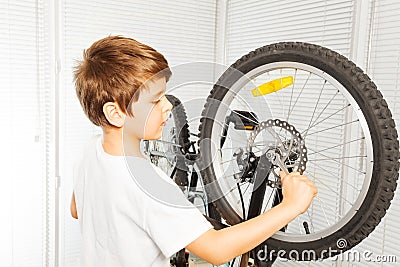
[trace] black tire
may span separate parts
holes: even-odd
[[[167,99],[173,106],[171,113],[173,117],[175,125],[175,128],[177,132],[177,137],[176,135],[177,140],[171,140],[180,145],[182,154],[187,152],[190,146],[190,135],[186,112],[184,107],[180,100],[176,97],[172,95],[166,95]],[[175,170],[175,174],[173,178],[175,182],[179,186],[183,188],[188,186],[188,171],[183,162],[177,162],[177,167]]]
[[[323,250],[332,249],[338,252],[329,255],[334,255],[354,247],[370,234],[380,222],[389,207],[396,188],[399,171],[399,146],[397,133],[394,120],[386,102],[376,86],[362,70],[344,56],[321,46],[306,43],[294,42],[284,42],[269,45],[256,49],[238,60],[222,75],[208,97],[202,113],[201,123],[199,127],[200,136],[199,143],[201,155],[201,162],[203,162],[202,175],[205,184],[214,184],[211,194],[216,196],[221,194],[219,186],[214,182],[216,178],[210,149],[204,141],[210,139],[213,126],[213,119],[218,109],[218,102],[223,100],[229,89],[240,77],[236,75],[235,70],[245,74],[258,67],[269,63],[289,61],[302,63],[314,67],[327,73],[343,85],[360,107],[365,118],[372,138],[373,156],[373,168],[371,182],[361,207],[349,221],[337,231],[318,240],[303,242],[291,242],[279,240],[273,237],[265,241],[269,249],[292,251],[297,251],[301,260],[311,260],[306,253],[303,257],[302,252],[306,250],[312,250],[316,252],[317,258],[325,258],[328,254],[321,254]],[[223,217],[229,224],[233,225],[241,222],[241,218],[224,197],[220,197],[214,202]],[[340,238],[347,241],[346,247],[338,247],[337,242]]]
[[[169,102],[173,105],[173,109],[171,111],[173,118],[174,118],[175,126],[178,132],[178,144],[186,151],[189,149],[190,145],[190,139],[189,126],[188,124],[186,112],[184,107],[180,100],[176,97],[172,95],[168,94],[166,96]]]

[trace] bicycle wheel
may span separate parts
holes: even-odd
[[[264,212],[279,202],[279,181],[275,175],[279,168],[273,164],[270,169],[263,169],[256,166],[262,158],[272,154],[279,157],[289,169],[302,172],[314,182],[319,192],[309,209],[287,225],[283,231],[279,231],[265,242],[269,249],[284,250],[279,256],[289,258],[294,254],[297,260],[311,260],[333,256],[355,246],[371,233],[381,220],[390,204],[397,184],[399,165],[399,145],[394,121],[386,103],[376,86],[364,72],[345,57],[329,49],[311,44],[295,42],[284,42],[261,47],[239,59],[223,74],[210,92],[202,113],[199,144],[201,155],[202,175],[207,188],[223,218],[231,225],[239,223],[248,217],[249,208]],[[265,194],[256,201],[251,201],[252,193],[255,189],[253,173],[265,171]]]

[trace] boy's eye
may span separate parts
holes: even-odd
[[[164,96],[163,96],[157,100],[154,101],[154,103],[159,103],[162,99]]]

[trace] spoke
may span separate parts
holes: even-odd
[[[265,146],[266,144],[266,142],[262,141],[258,141],[260,142],[256,142],[251,146],[247,145],[243,146],[230,147],[220,148],[217,150],[225,150],[229,149],[231,150],[239,148],[246,148],[250,147]],[[238,141],[240,140],[235,140]]]
[[[318,159],[307,160],[308,162],[315,161],[320,161],[329,160],[338,159],[353,158],[365,158],[368,156],[364,155],[366,156],[347,156],[335,158],[331,157],[327,158],[316,158]],[[362,173],[366,174],[363,172],[362,172]]]
[[[290,141],[290,145],[289,148],[287,148],[284,146],[285,149],[291,153],[295,153],[293,154],[299,155],[299,153],[295,152],[297,151],[291,150],[291,149],[293,145],[293,136],[291,136]],[[289,139],[285,136],[279,134],[279,136],[283,138],[286,141],[290,140]]]
[[[230,136],[226,135],[221,134],[220,137],[228,137]],[[226,123],[225,125],[227,125]],[[236,132],[237,132],[237,131],[236,130]]]
[[[335,176],[331,174],[330,173],[329,171],[323,168],[319,165],[318,165],[313,162],[310,162],[320,169],[329,174],[329,176],[334,177],[332,178],[336,178],[342,181],[352,187],[357,191],[359,192],[362,190],[358,189],[346,181],[345,182],[344,178],[342,178]]]
[[[323,109],[319,114],[315,120],[316,122],[319,118],[324,112],[336,96],[338,95],[339,91],[338,89],[335,94],[333,96],[328,102]],[[316,126],[314,125],[310,127]]]
[[[170,145],[179,147],[183,147],[180,145],[175,143],[162,140],[156,139],[158,140],[151,140],[157,142],[157,143],[161,143]]]
[[[241,140],[234,138],[233,138],[230,136],[226,136],[220,135],[220,139],[223,137],[228,137],[230,141],[231,140],[236,141],[240,143],[242,142],[246,142],[247,140],[247,136],[245,140]]]
[[[278,136],[284,138],[285,141],[286,139],[286,137],[281,134],[281,133],[283,129],[284,128],[280,127],[279,132],[277,134]]]
[[[262,153],[263,149],[261,148],[253,147],[258,150],[253,152],[257,152],[256,153],[261,151]]]
[[[283,104],[280,97],[279,98],[279,94],[271,94],[271,96],[274,96],[272,97],[277,98],[281,107],[283,106]],[[268,80],[271,80],[272,79],[269,71],[267,72],[268,76]],[[274,118],[273,110],[270,110],[272,118],[273,116]]]
[[[282,102],[281,98],[283,97],[279,94],[272,94],[278,99],[280,106],[281,108],[282,106],[282,111],[284,115],[284,101]],[[270,74],[269,76],[269,80],[271,80]],[[281,69],[280,69],[281,71],[283,70]],[[283,98],[284,100],[284,97]]]
[[[247,148],[247,146],[238,146],[234,147],[227,147],[219,148],[218,151],[225,150],[229,150],[227,149],[231,150],[234,150],[240,148]]]
[[[297,216],[296,219],[298,223],[299,230],[299,234],[303,234],[302,231],[303,227],[301,226],[300,217],[301,216]]]
[[[332,192],[336,194],[337,196],[345,201],[350,205],[353,206],[354,203],[352,203],[342,196],[336,193],[339,193],[337,192],[332,189],[331,188],[331,187],[327,185],[320,179],[314,176],[310,175],[310,176],[315,178],[315,179],[319,181],[319,183],[323,184],[324,186]],[[361,190],[356,190],[359,191]]]
[[[302,136],[307,130],[308,132],[308,129],[312,128],[326,120],[340,112],[345,109],[349,107],[350,106],[352,105],[349,104],[347,105],[346,106],[342,108],[337,111],[336,111],[330,115],[326,117],[320,121],[312,125],[307,129],[302,132],[301,133]]]
[[[357,172],[362,174],[366,174],[366,172],[361,171],[347,164],[340,162],[342,161],[337,160],[334,158],[332,158],[324,154],[319,152],[314,152],[323,156],[329,160],[331,160],[340,164],[341,165],[345,166],[356,171]],[[313,149],[309,148],[309,150],[314,151]],[[366,157],[368,156],[363,156]],[[344,158],[346,157],[341,157]],[[311,163],[313,163],[312,161]]]
[[[307,137],[308,130],[309,130],[313,120],[315,113],[316,109],[318,105],[323,91],[326,83],[328,81],[326,80],[325,80],[319,95],[317,101],[316,105],[315,105],[312,116],[310,120],[309,124],[304,137],[304,139],[306,135]]]
[[[246,193],[249,188],[251,183],[249,182],[247,182],[247,186],[243,193],[243,195]],[[242,185],[244,184],[243,182]]]
[[[285,98],[283,94],[282,93],[283,103],[281,104],[282,110],[282,116],[285,117]],[[282,68],[280,68],[280,81],[282,85],[282,77],[283,79],[282,72]]]
[[[311,218],[308,208],[306,212],[309,218],[310,223],[312,230],[313,233],[315,233],[315,229],[313,224],[312,221],[312,216]]]
[[[261,144],[265,144],[265,146],[271,145],[275,144],[273,142],[277,140],[285,147],[283,142],[281,138],[282,136],[278,134],[275,130],[271,128],[267,128],[267,131],[272,134],[271,135],[275,137],[275,140],[271,141],[259,141],[252,144],[254,145],[250,146],[247,147],[250,147],[261,146]],[[285,140],[287,139],[284,136]]]
[[[328,226],[331,226],[330,222],[329,224],[328,215],[327,217],[325,212],[324,205],[323,207],[320,201],[319,204],[321,207],[323,214],[324,212],[325,221],[326,219],[326,224],[328,224]]]
[[[254,142],[252,146],[250,147],[257,146],[266,146],[271,145],[271,142],[265,141],[257,141],[259,142]]]
[[[275,135],[275,137],[282,145],[283,147],[284,145],[280,137],[276,132],[275,130],[271,128],[267,128],[267,131],[271,133],[271,135]]]
[[[342,144],[337,145],[323,149],[315,152],[311,153],[308,154],[308,158],[311,155],[315,154],[319,152],[325,151],[330,149],[338,147],[343,146],[350,143],[364,139],[366,138],[364,137],[362,137],[360,138],[346,142]],[[315,151],[314,149],[313,151]]]
[[[233,174],[229,175],[226,175],[222,177],[225,180],[230,179],[235,180],[235,177],[234,179]],[[237,189],[237,183],[235,183],[235,185],[226,192],[227,194],[231,192],[236,189]],[[250,184],[250,183],[246,181],[241,181],[243,182],[239,182],[240,187],[241,186],[245,184],[246,182],[246,184]],[[247,191],[247,188],[246,189]]]
[[[235,190],[237,188],[236,185],[236,184],[225,193],[228,194]],[[240,183],[238,184],[240,185],[242,185],[247,182],[242,182]],[[226,176],[223,177],[224,179],[229,177]],[[231,178],[234,179],[233,176],[234,175],[229,175],[233,177]]]
[[[242,191],[242,196],[236,204],[239,204],[240,202],[241,206],[243,215],[246,216],[245,209],[243,212],[243,207],[244,207],[246,203],[245,202],[245,198],[246,200],[249,199],[245,197],[245,195],[250,186],[251,183],[247,182],[247,186],[245,190],[244,191],[243,193]],[[247,209],[248,208],[247,210],[251,209],[250,208],[248,205]],[[244,182],[240,185],[242,186],[245,182]],[[245,218],[246,217],[242,218],[245,219]],[[229,192],[231,192],[230,190]]]
[[[266,211],[266,207],[267,208],[272,196],[277,193],[276,190],[277,192],[277,188],[273,188],[273,189],[270,195],[266,204],[264,208],[263,213]]]
[[[294,90],[294,86],[296,78],[297,73],[297,69],[296,67],[295,71],[293,83],[291,93],[289,105],[289,109],[288,114],[286,121],[288,121],[289,117],[289,113],[291,105],[293,94]]]
[[[347,125],[348,124],[349,124],[359,121],[358,119],[356,120],[342,124],[335,126],[327,128],[308,134],[308,136],[318,133],[322,132],[336,128]]]
[[[299,98],[303,91],[305,87],[308,82],[309,78],[310,78],[312,73],[310,72],[305,83],[302,88],[299,94],[296,99],[292,109],[291,110],[289,105],[289,112],[287,117],[287,121],[289,121],[289,117],[292,112],[294,109],[297,103]]]
[[[222,165],[226,163],[237,159],[233,158],[225,161],[220,162],[221,166]]]
[[[245,213],[246,215],[244,204],[243,193],[242,195],[241,189],[239,183],[240,182],[235,183],[237,184],[237,187],[240,198],[242,210],[242,214],[243,216],[242,220],[245,220],[246,216]]]
[[[239,113],[234,113],[237,115],[241,117],[245,118],[245,119],[255,123],[256,124],[258,124],[258,122],[246,117]]]
[[[280,129],[279,133],[277,133],[279,137],[285,139],[283,140],[288,140],[287,137],[281,134],[281,130],[283,130],[283,128],[280,128]]]
[[[326,221],[327,221],[329,226],[333,225],[331,224],[330,224],[326,215],[325,210],[323,207],[325,206],[326,208],[331,210],[332,211],[334,216],[338,218],[339,218],[339,220],[343,218],[343,217],[336,213],[338,212],[327,205],[326,204],[319,196],[315,196],[315,199],[319,201],[322,204],[320,204],[324,214],[325,214]]]

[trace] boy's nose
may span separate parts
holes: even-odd
[[[166,97],[167,102],[165,106],[165,110],[167,111],[171,111],[173,107],[173,106],[167,98]]]

